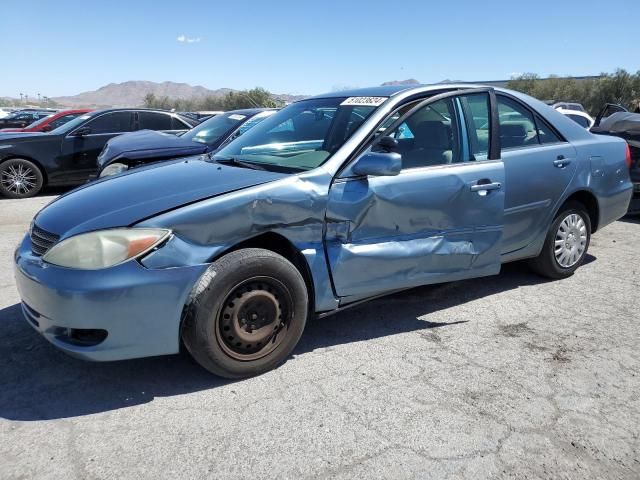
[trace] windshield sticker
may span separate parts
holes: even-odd
[[[234,120],[239,120],[237,121],[243,120],[246,116],[244,115],[236,114],[232,114],[227,118]]]
[[[341,103],[341,105],[358,106],[379,106],[386,101],[388,97],[349,97]]]

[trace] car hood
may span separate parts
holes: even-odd
[[[109,141],[105,150],[101,155],[98,162],[100,167],[104,166],[112,160],[126,152],[129,159],[145,157],[145,154],[160,154],[165,151],[172,153],[185,151],[191,154],[199,153],[203,153],[207,150],[207,146],[172,134],[165,133],[149,130],[142,130],[118,136]]]
[[[29,141],[48,140],[57,137],[48,133],[36,132],[0,132],[0,143],[5,144],[21,143]]]
[[[88,184],[58,198],[39,212],[34,221],[40,228],[64,238],[76,234],[99,229],[128,226],[155,215],[194,202],[226,193],[279,179],[288,174],[223,165],[195,156],[135,169],[123,174],[110,177]]]

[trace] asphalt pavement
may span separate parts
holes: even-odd
[[[507,265],[499,276],[419,288],[377,300],[328,318],[310,322],[295,353],[281,368],[253,379],[233,382],[213,377],[185,356],[178,355],[110,363],[86,363],[56,351],[22,319],[12,273],[12,253],[36,211],[53,197],[39,197],[27,200],[0,200],[0,479],[36,479],[357,478],[450,478],[639,479],[640,471],[640,220],[631,218],[612,224],[594,235],[586,264],[570,279],[551,282],[530,273],[522,263]]]

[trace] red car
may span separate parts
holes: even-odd
[[[56,128],[81,115],[93,111],[90,109],[74,109],[72,110],[63,110],[41,119],[23,128],[10,128],[0,129],[0,133],[13,132],[48,132]]]

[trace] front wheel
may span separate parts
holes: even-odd
[[[300,273],[293,264],[283,257],[268,250],[249,248],[229,253],[213,263],[197,284],[187,309],[182,330],[182,337],[186,347],[196,361],[212,373],[226,378],[239,378],[258,375],[274,368],[286,360],[300,339],[306,323],[308,308],[308,297],[305,282]]]
[[[33,197],[42,189],[44,182],[43,175],[38,166],[26,159],[15,158],[7,160],[0,164],[0,194],[9,198],[16,199]]]
[[[583,262],[590,244],[591,228],[590,218],[583,205],[577,202],[571,202],[566,204],[558,214],[550,228],[540,255],[530,261],[530,265],[535,272],[543,276],[554,279],[561,279],[571,276]]]

